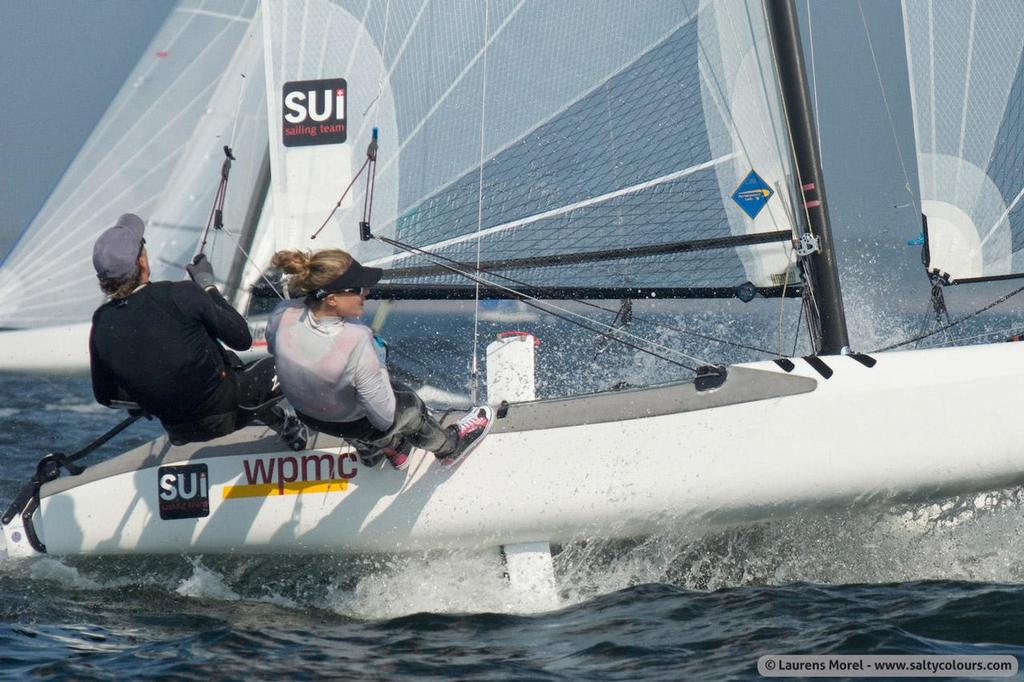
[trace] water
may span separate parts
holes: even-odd
[[[52,558],[0,563],[0,678],[50,677],[93,678],[273,678],[644,679],[757,679],[756,658],[767,653],[829,653],[1024,654],[1024,533],[1023,490],[1011,490],[934,505],[818,515],[700,538],[669,534],[635,542],[591,542],[564,546],[555,558],[560,604],[548,609],[509,588],[497,553],[354,557],[162,557]],[[31,474],[37,458],[51,450],[72,451],[119,420],[119,414],[94,405],[88,379],[2,376],[0,499],[6,504]],[[634,378],[644,365],[627,355],[618,367],[614,349],[601,354],[581,387]],[[138,423],[97,454],[96,460],[142,443],[160,432],[153,423]],[[592,349],[588,344],[559,336],[542,342]]]

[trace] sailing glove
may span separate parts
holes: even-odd
[[[386,367],[389,354],[389,347],[385,340],[380,335],[373,335],[373,347],[381,366]]]
[[[186,266],[186,270],[193,281],[198,285],[205,290],[215,287],[215,280],[212,266],[209,262],[204,254],[197,254],[193,260],[192,264]]]

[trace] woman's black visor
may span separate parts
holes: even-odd
[[[383,269],[363,266],[357,261],[353,260],[351,264],[339,277],[327,284],[315,290],[308,295],[316,300],[323,300],[328,294],[362,289],[371,287],[377,284],[383,275]]]

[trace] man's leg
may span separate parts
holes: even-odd
[[[232,372],[237,389],[237,401],[241,424],[248,419],[254,418],[278,433],[281,437],[293,450],[305,449],[306,437],[305,427],[281,405],[283,394],[277,378],[275,365],[273,357],[266,357],[249,364],[238,370],[227,370]]]

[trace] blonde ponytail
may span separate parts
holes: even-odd
[[[331,282],[347,270],[353,261],[352,257],[345,251],[338,249],[326,249],[316,252],[289,250],[278,251],[272,258],[271,263],[272,267],[278,268],[290,276],[288,286],[290,292],[305,295]]]

